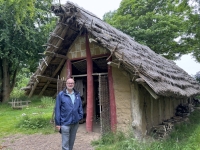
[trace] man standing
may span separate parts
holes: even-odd
[[[68,78],[66,82],[66,88],[62,89],[64,90],[58,93],[56,100],[55,113],[55,119],[56,129],[59,130],[62,136],[62,150],[72,150],[73,148],[74,142],[76,137],[76,133],[78,129],[79,123],[79,119],[80,121],[83,117],[83,113],[82,102],[80,97],[80,93],[74,89],[74,81],[72,78]]]

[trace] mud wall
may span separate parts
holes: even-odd
[[[121,69],[115,68],[113,66],[112,70],[113,78],[114,91],[116,104],[117,125],[117,129],[124,132],[128,131],[131,127],[131,121],[132,123],[131,114],[131,93],[129,77],[123,74],[123,72]]]
[[[66,64],[68,63],[65,63],[60,74],[60,78],[65,78],[66,80],[67,73],[67,69]]]
[[[180,99],[164,97],[160,97],[159,99],[154,99],[145,88],[141,85],[134,82],[131,85],[131,89],[132,97],[131,101],[132,109],[132,117],[133,123],[132,121],[132,126],[135,131],[137,137],[142,137],[149,133],[151,128],[151,127],[155,126],[172,117],[175,116],[176,108],[179,104],[188,102],[187,101],[187,97],[186,99]]]

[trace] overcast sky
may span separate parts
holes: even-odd
[[[107,12],[115,10],[119,7],[121,0],[71,0],[71,2],[72,2],[87,10],[91,12],[97,16],[102,19],[103,15]],[[199,70],[200,72],[200,63],[195,62],[195,59],[190,56],[192,55],[184,55],[180,60],[176,61],[175,61],[177,65],[183,69],[191,75],[195,75]],[[68,1],[66,0],[60,0],[61,4],[64,4]],[[59,3],[59,0],[54,0],[54,2]]]

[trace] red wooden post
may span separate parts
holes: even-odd
[[[113,83],[112,72],[112,67],[108,65],[108,78],[109,90],[110,106],[110,113],[111,125],[111,129],[114,133],[116,130],[117,121],[116,114],[116,105],[114,91]]]
[[[66,64],[66,75],[67,79],[70,78],[71,78],[72,72],[72,67],[71,60],[69,59],[67,59]]]
[[[94,90],[93,83],[93,75],[92,77],[93,69],[93,64],[90,50],[88,36],[87,32],[85,36],[86,48],[86,52],[87,68],[87,108],[86,112],[87,110],[86,123],[86,129],[88,132],[92,132],[93,128],[93,102],[94,104],[93,99],[93,88]]]

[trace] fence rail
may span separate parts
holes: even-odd
[[[28,100],[27,101],[23,101],[18,99],[12,99],[12,101],[7,103],[11,104],[11,107],[14,109],[21,109],[28,106],[29,102],[30,103],[32,102]]]

